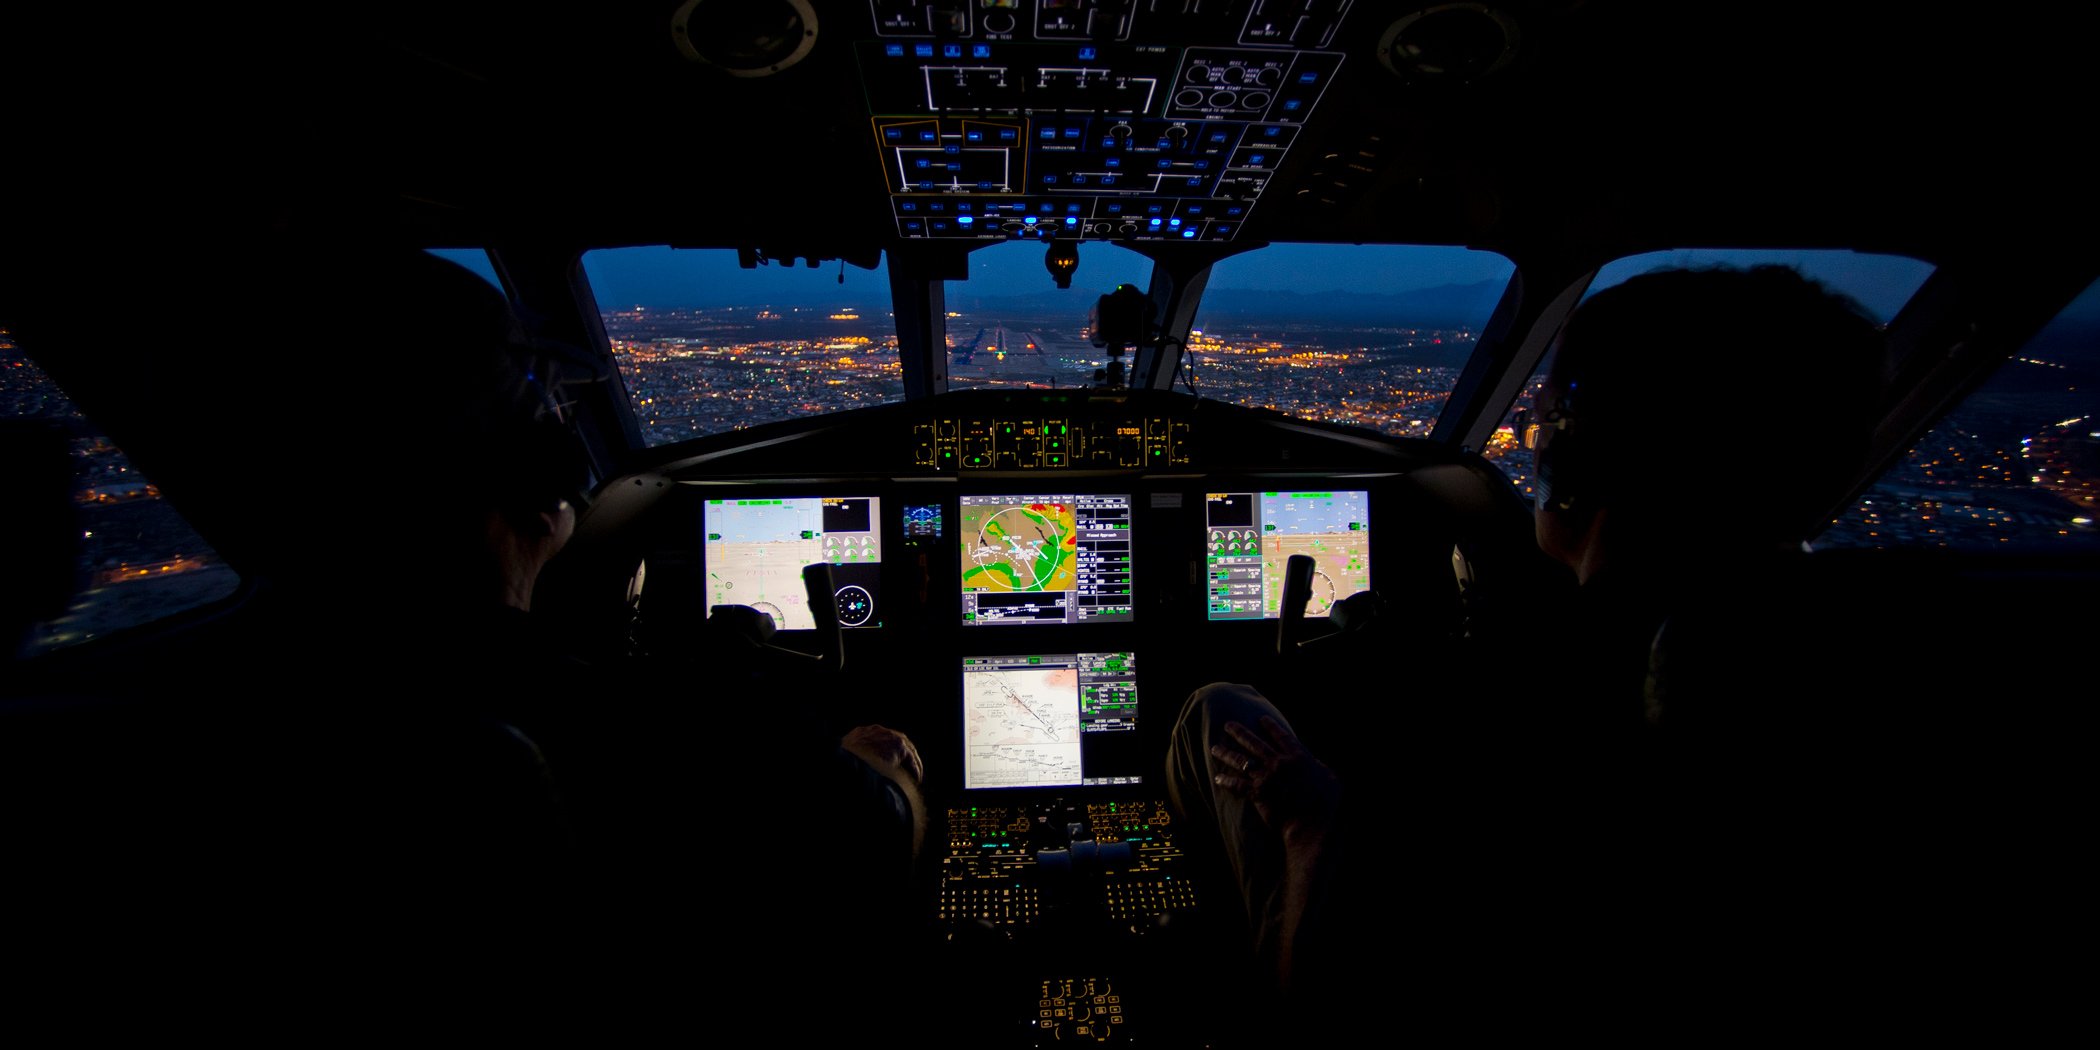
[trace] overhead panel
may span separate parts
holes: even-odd
[[[1229,241],[1236,236],[1341,66],[1342,54],[1315,49],[1330,44],[1350,4],[1344,0],[870,0],[876,36],[857,45],[873,130],[900,238],[991,240],[1073,238],[1131,241]]]

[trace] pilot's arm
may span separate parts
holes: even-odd
[[[924,777],[924,764],[916,748],[904,734],[880,725],[856,727],[841,739],[839,748],[864,764],[881,781],[875,785],[887,799],[896,819],[910,829],[911,857],[916,860],[923,844],[926,822],[925,807],[920,787]]]

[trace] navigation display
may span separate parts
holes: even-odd
[[[880,509],[878,497],[713,499],[703,505],[704,560],[710,605],[748,605],[770,615],[779,629],[806,630],[816,627],[800,573],[805,566],[823,561],[832,565],[836,614],[842,627],[880,626]]]
[[[1137,784],[1142,782],[1144,753],[1136,734],[1138,705],[1134,656],[1128,651],[963,658],[964,789]]]
[[[1036,623],[1128,622],[1133,619],[1131,580],[1130,495],[1023,495],[1009,496],[961,496],[959,507],[962,611],[965,625]]]
[[[1362,491],[1212,493],[1207,495],[1206,526],[1209,620],[1278,618],[1287,561],[1295,553],[1313,557],[1315,569],[1306,615],[1325,616],[1336,601],[1370,588],[1368,492]]]

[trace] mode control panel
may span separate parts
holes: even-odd
[[[1146,469],[1189,466],[1194,441],[1189,423],[1173,416],[1079,419],[1047,413],[943,418],[913,426],[910,456],[914,466],[939,472],[974,470]]]

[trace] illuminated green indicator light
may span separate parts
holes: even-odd
[[[1280,494],[1276,492],[1266,492],[1262,494],[1266,497],[1274,498]]]
[[[721,534],[717,533],[708,533],[708,540],[713,541],[719,541],[721,538]]]
[[[816,533],[809,530],[803,530],[801,533],[801,538],[807,540],[816,538]]]
[[[1041,663],[1041,657],[1029,657],[1028,662],[1032,665]]]
[[[725,501],[718,499],[708,501],[709,505],[720,506]]]

